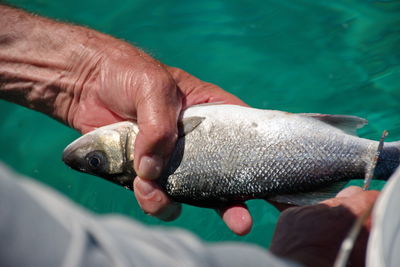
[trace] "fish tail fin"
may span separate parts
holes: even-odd
[[[400,164],[400,141],[395,141],[397,142],[385,142],[382,150],[379,156],[375,171],[375,177],[380,180],[388,180],[390,177],[395,171]]]

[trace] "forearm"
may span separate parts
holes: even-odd
[[[102,34],[82,27],[60,23],[24,12],[7,6],[0,5],[0,98],[20,104],[47,114],[68,124],[68,113],[72,102],[79,98],[82,85],[88,82],[93,74],[93,69],[100,57],[93,47],[94,39],[104,38]]]

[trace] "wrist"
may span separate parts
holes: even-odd
[[[79,97],[82,85],[86,82],[93,71],[93,61],[96,61],[96,53],[88,44],[90,40],[97,37],[98,33],[82,27],[55,22],[41,17],[35,16],[20,10],[0,5],[0,98],[5,99],[23,105],[51,116],[58,120],[68,124],[69,109],[74,100]]]

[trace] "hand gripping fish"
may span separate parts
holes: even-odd
[[[341,115],[299,114],[229,105],[199,105],[188,108],[183,112],[179,125],[179,137],[171,157],[158,182],[161,188],[175,201],[203,207],[219,207],[237,202],[258,198],[299,205],[310,204],[331,196],[339,190],[338,186],[351,179],[363,179],[377,151],[378,142],[354,136],[356,130],[368,122],[360,117]],[[99,128],[77,139],[63,151],[63,161],[73,169],[99,176],[127,188],[132,189],[135,172],[133,168],[134,143],[139,127],[134,123],[126,121]],[[400,163],[400,142],[388,142],[383,146],[375,171],[375,176],[386,181]]]

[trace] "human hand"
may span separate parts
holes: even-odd
[[[375,202],[379,193],[378,191],[363,191],[361,188],[353,186],[345,189],[338,193],[337,197],[322,202],[318,205],[290,208],[284,211],[280,217],[277,226],[270,248],[271,252],[281,257],[290,259],[301,263],[307,266],[332,266],[335,260],[342,242],[345,238],[353,225],[356,219],[369,209]],[[371,222],[369,217],[365,222],[356,242],[350,257],[351,266],[365,266],[365,257],[366,249]]]
[[[88,132],[98,127],[120,121],[128,120],[137,121],[139,128],[139,133],[136,139],[134,151],[135,169],[138,176],[134,181],[134,193],[142,209],[147,213],[165,220],[174,220],[180,213],[180,204],[172,202],[164,192],[160,190],[154,181],[159,175],[175,145],[177,137],[177,120],[181,110],[189,106],[202,103],[217,102],[242,105],[247,105],[234,96],[224,91],[216,85],[204,82],[177,68],[165,66],[140,50],[128,44],[110,37],[105,39],[102,35],[103,39],[90,41],[94,52],[90,50],[84,54],[86,58],[90,58],[83,72],[84,80],[77,82],[74,100],[68,108],[67,121],[70,126],[84,133]],[[252,220],[245,204],[231,206],[219,212],[229,228],[238,235],[249,233],[252,225]],[[78,64],[82,64],[80,59]]]

